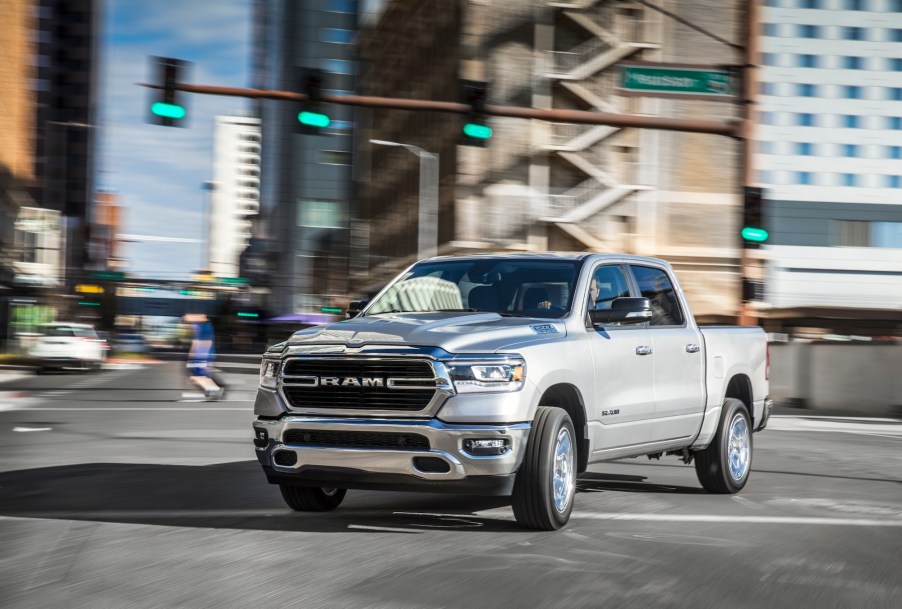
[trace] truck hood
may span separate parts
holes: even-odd
[[[376,345],[419,347],[438,347],[452,353],[489,353],[503,350],[507,345],[558,340],[566,335],[564,323],[560,320],[520,317],[504,317],[495,313],[476,313],[436,312],[432,313],[401,313],[362,317],[342,321],[297,332],[287,342],[288,347],[301,345],[336,344],[359,346]]]

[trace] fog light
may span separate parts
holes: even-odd
[[[268,442],[268,432],[264,429],[258,428],[254,428],[255,437],[254,440],[254,445],[259,448],[263,448],[267,446]]]
[[[294,466],[297,462],[297,456],[296,452],[283,450],[275,453],[273,457],[273,460],[276,465],[283,466]]]
[[[492,439],[470,439],[464,440],[463,445],[464,451],[474,456],[496,456],[506,454],[510,449],[510,440],[507,438],[494,438]]]

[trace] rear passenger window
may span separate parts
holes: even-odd
[[[639,266],[630,266],[631,270],[635,278],[642,296],[650,300],[653,314],[650,326],[666,326],[683,325],[684,317],[682,312],[672,284],[666,273],[661,269]]]

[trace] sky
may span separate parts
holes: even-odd
[[[152,81],[150,56],[175,57],[193,62],[185,74],[188,83],[240,87],[250,85],[250,44],[252,0],[104,0],[101,57],[100,149],[97,187],[118,194],[125,213],[122,233],[191,239],[203,239],[204,192],[201,185],[213,176],[213,126],[215,116],[246,112],[247,100],[227,97],[186,95],[188,128],[170,128],[148,124],[150,90],[135,84]],[[202,266],[203,251],[200,243],[152,242],[126,242],[122,254],[128,261],[127,271],[141,277],[183,279]]]

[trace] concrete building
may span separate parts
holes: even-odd
[[[323,109],[331,119],[330,126],[314,136],[299,134],[296,129],[299,106],[290,103],[266,100],[256,106],[262,122],[263,153],[261,167],[261,225],[257,235],[270,241],[266,256],[271,266],[268,273],[270,295],[267,307],[274,313],[318,311],[346,294],[348,274],[348,209],[352,191],[353,125],[350,107],[324,105]],[[323,93],[339,94],[356,91],[356,72],[357,2],[353,0],[320,0],[316,2],[296,2],[285,0],[256,0],[254,20],[254,86],[267,89],[296,90],[300,87],[298,68],[318,68],[324,71]]]
[[[891,0],[768,0],[763,7],[758,99],[760,108],[755,161],[759,182],[766,190],[766,210],[769,233],[766,302],[773,308],[767,315],[790,325],[813,325],[867,334],[862,326],[872,326],[874,331],[902,330],[898,313],[902,305],[902,31],[902,2]],[[818,316],[827,320],[818,323],[807,319]]]
[[[712,319],[735,315],[739,304],[738,181],[738,143],[718,136],[491,118],[494,135],[485,149],[460,145],[461,116],[377,110],[360,114],[368,129],[360,147],[359,214],[369,233],[358,238],[352,262],[371,254],[359,274],[372,290],[416,256],[418,159],[402,148],[368,145],[370,138],[414,145],[439,155],[439,252],[444,253],[491,250],[570,250],[617,251],[664,257],[673,263],[697,313]],[[459,0],[437,3],[393,0],[361,30],[361,91],[365,94],[459,101],[461,78],[489,82],[489,103],[538,108],[564,108],[720,120],[736,118],[736,108],[730,103],[630,97],[619,95],[616,84],[620,62],[641,60],[673,63],[726,64],[739,62],[738,53],[638,3],[604,0],[550,0],[544,3]],[[730,40],[737,40],[743,3],[679,0],[666,8]]]
[[[121,245],[118,235],[122,233],[124,224],[123,208],[120,204],[118,194],[102,192],[97,194],[94,206],[88,248],[88,264],[90,269],[102,271],[116,270],[124,267],[126,261],[121,256]]]
[[[252,220],[259,214],[261,141],[260,119],[234,116],[218,116],[216,120],[214,130],[214,156],[213,179],[209,189],[208,240],[207,268],[217,277],[239,277],[239,258],[248,244],[252,234]]]

